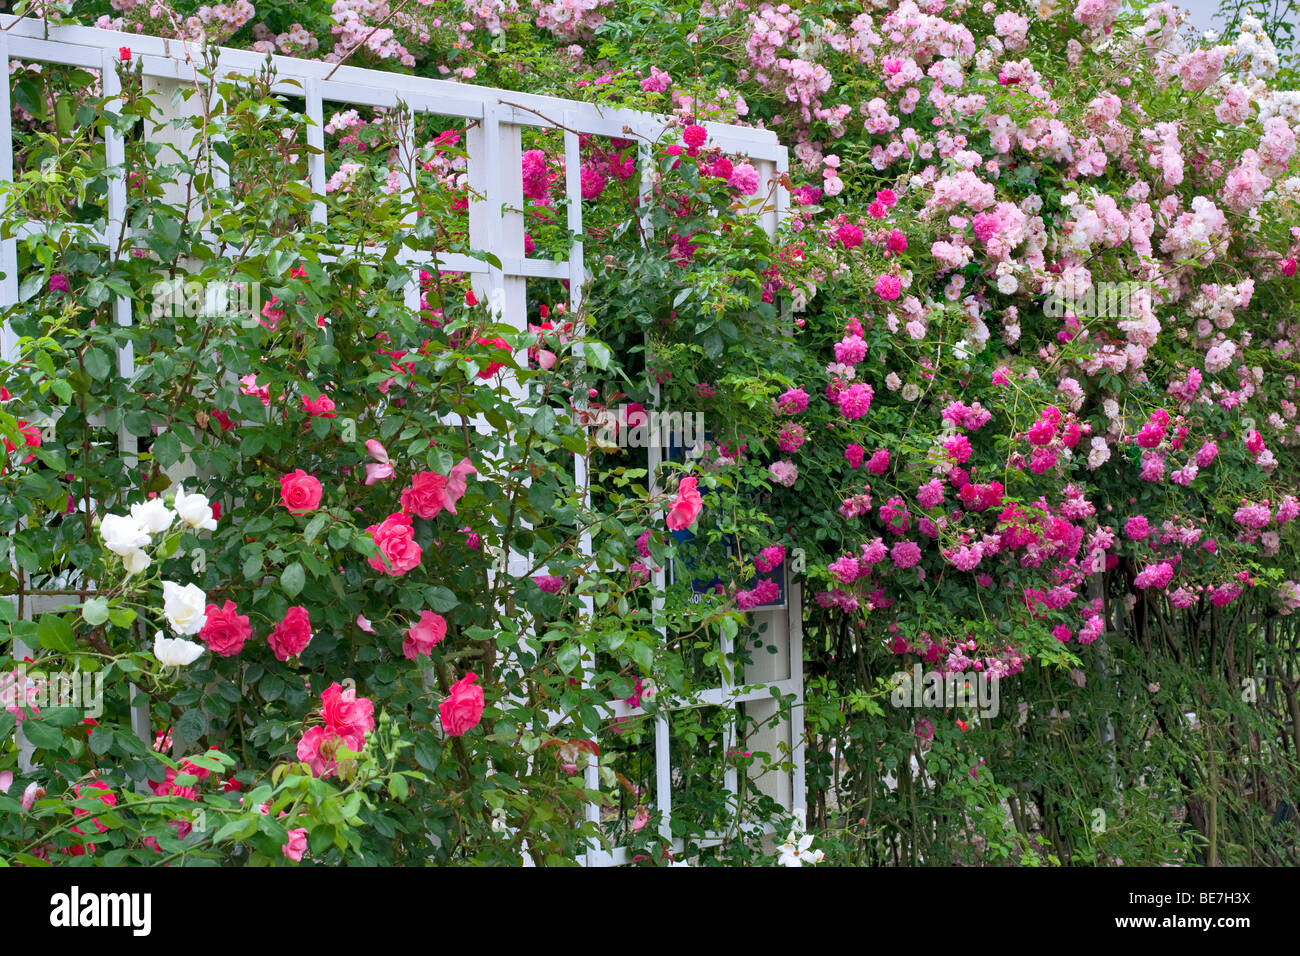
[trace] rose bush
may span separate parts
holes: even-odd
[[[217,189],[199,158],[162,168],[129,137],[132,233],[107,250],[76,225],[101,217],[103,154],[71,121],[93,122],[93,84],[75,73],[15,73],[21,130],[12,216],[69,222],[20,242],[24,302],[10,318],[24,339],[23,363],[5,379],[6,529],[14,541],[19,615],[25,590],[113,582],[77,612],[12,625],[44,663],[74,660],[141,683],[158,728],[219,749],[192,764],[255,790],[246,808],[207,792],[204,805],[231,822],[180,838],[182,810],[135,808],[126,784],[178,770],[124,734],[15,708],[52,753],[75,761],[29,782],[49,793],[7,827],[28,855],[69,847],[70,808],[94,811],[75,784],[99,758],[119,786],[111,853],[273,858],[302,855],[295,823],[309,831],[307,859],[514,861],[524,838],[540,860],[572,858],[596,828],[582,822],[583,761],[600,763],[606,832],[664,861],[646,814],[651,730],[644,717],[604,724],[593,708],[608,697],[654,702],[648,687],[681,693],[750,658],[749,641],[723,662],[717,637],[739,635],[743,611],[769,601],[775,548],[805,570],[809,815],[831,861],[1033,863],[1295,862],[1295,834],[1273,824],[1300,788],[1296,610],[1297,289],[1300,106],[1292,33],[1235,7],[1227,36],[1196,36],[1171,4],[1072,3],[683,4],[646,0],[419,5],[400,14],[342,1],[295,6],[75,3],[73,15],[112,29],[186,37],[665,111],[677,130],[652,148],[644,206],[634,143],[583,136],[581,179],[590,285],[575,316],[561,287],[530,282],[528,334],[496,326],[462,275],[425,274],[419,311],[406,308],[398,249],[468,251],[462,129],[424,127],[418,164],[396,151],[398,116],[348,109],[328,117],[328,228],[314,228],[305,179],[301,115],[262,86],[196,124],[232,167],[231,188]],[[108,314],[115,295],[148,312],[144,291],[185,259],[199,276],[261,281],[272,297],[249,324],[194,316],[115,327]],[[779,765],[785,753],[721,754],[718,717],[696,709],[672,718],[684,793],[673,827],[689,840],[728,814],[718,776],[728,760]],[[666,468],[650,501],[643,459],[592,439],[607,411],[656,406],[704,413],[710,437],[702,457]],[[565,153],[557,138],[541,131],[523,144],[527,254],[563,253],[569,239],[555,210]],[[889,707],[894,675],[915,665],[999,680],[999,715]],[[710,144],[705,119],[768,126],[793,150],[791,173],[775,183]],[[182,679],[163,673],[143,650],[148,632],[172,620],[187,629],[221,603],[210,649]],[[380,714],[362,741],[313,723],[322,691],[351,678]],[[775,247],[740,206],[780,191],[794,208]],[[646,582],[652,569],[688,552],[705,595],[679,580],[656,606]],[[186,453],[222,515],[204,513],[166,474]],[[164,182],[189,177],[206,199],[199,214],[164,201]],[[130,343],[141,369],[131,390],[111,375],[114,350]],[[734,831],[717,858],[746,859],[757,847]],[[503,374],[528,388],[529,414],[504,399]],[[150,112],[130,82],[123,130]],[[164,580],[196,594],[165,614]]]

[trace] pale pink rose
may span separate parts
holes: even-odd
[[[452,469],[446,481],[445,494],[445,507],[451,514],[456,514],[456,503],[465,495],[467,488],[467,478],[469,474],[478,474],[468,458],[464,458],[456,465]]]
[[[366,464],[366,479],[365,484],[368,486],[378,481],[393,477],[395,470],[383,445],[377,441],[372,439],[365,442],[368,452],[376,460]]]
[[[407,631],[407,637],[403,643],[403,655],[411,660],[415,660],[421,655],[430,655],[433,648],[446,636],[447,624],[442,616],[427,610],[423,610],[419,622]]]

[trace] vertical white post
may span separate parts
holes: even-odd
[[[13,162],[8,43],[8,34],[0,31],[0,62],[3,66],[3,77],[0,81],[0,172],[0,181],[13,182]],[[17,272],[16,238],[0,239],[0,270],[4,271],[0,283],[0,307],[7,311],[17,304],[19,286]],[[6,322],[0,321],[0,360],[10,363],[17,362],[19,355],[17,335]],[[19,771],[28,774],[32,768],[31,757],[35,749],[20,732],[15,731],[19,752]],[[31,654],[31,648],[15,638],[12,645],[13,656],[19,660]],[[15,575],[20,574],[12,545],[8,550]],[[31,612],[24,608],[25,617]]]
[[[0,181],[12,182],[14,174],[12,138],[8,43],[8,34],[0,31],[0,62],[3,66],[3,79],[0,83]],[[0,307],[7,310],[17,304],[19,288],[17,274],[16,238],[0,239],[0,269],[3,273],[0,283]],[[18,356],[17,335],[5,322],[0,322],[0,361],[15,362]],[[0,199],[0,203],[8,204],[6,199]]]
[[[310,79],[305,82],[305,104],[308,123],[306,134],[308,146],[318,151],[308,157],[311,190],[314,196],[319,197],[313,206],[311,219],[313,223],[324,225],[326,221],[326,206],[324,201],[326,180],[326,166],[323,104],[319,80]]]
[[[110,126],[105,120],[105,149],[108,183],[105,243],[110,250],[118,247],[117,237],[126,233],[128,226],[126,219],[127,189],[125,163],[125,147],[121,134]],[[104,94],[109,97],[118,97],[122,89],[111,49],[104,49],[102,64],[102,79]],[[147,747],[152,745],[148,704],[130,705],[130,725]],[[138,448],[137,438],[123,425],[118,434],[119,452],[127,469],[134,470]],[[118,375],[129,380],[135,374],[133,345],[128,342],[119,347],[117,357]],[[115,321],[120,326],[130,326],[132,322],[131,300],[123,296],[116,296],[112,308]],[[134,699],[136,692],[132,685],[128,691]],[[111,105],[120,109],[120,101]]]

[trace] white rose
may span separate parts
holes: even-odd
[[[205,648],[202,644],[186,640],[182,638],[166,638],[161,631],[156,633],[153,648],[153,652],[158,661],[165,666],[176,667],[187,666],[195,661],[203,652]]]
[[[162,499],[154,498],[142,503],[131,504],[131,516],[147,531],[152,535],[164,532],[170,527],[176,515],[165,505]]]
[[[151,562],[150,556],[144,551],[140,549],[135,549],[122,556],[124,566],[129,575],[135,575],[141,573],[148,568]]]
[[[920,397],[921,392],[919,387],[913,383],[908,383],[903,387],[902,394],[903,399],[910,402],[915,401]]]
[[[164,613],[173,629],[180,635],[193,635],[199,633],[206,621],[206,596],[202,589],[191,583],[183,587],[175,582],[163,581]]]
[[[195,530],[215,530],[217,526],[216,520],[213,516],[213,511],[207,497],[200,493],[186,494],[182,485],[177,488],[173,505],[180,520]]]
[[[151,540],[149,533],[135,517],[110,514],[104,516],[100,524],[100,534],[107,548],[117,554],[124,556],[149,544]]]

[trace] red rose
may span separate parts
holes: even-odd
[[[445,506],[445,489],[448,478],[435,472],[427,471],[418,474],[413,478],[411,487],[401,493],[401,504],[404,512],[426,519],[434,518]]]
[[[322,486],[316,478],[299,469],[281,478],[281,490],[282,502],[291,513],[298,514],[306,513],[314,510],[319,506],[322,494]]]
[[[410,517],[400,511],[389,515],[382,524],[367,527],[379,549],[380,553],[371,558],[369,563],[374,569],[393,576],[402,576],[420,564],[422,549],[413,539],[413,529]]]
[[[210,603],[206,608],[206,621],[198,636],[213,654],[226,657],[237,655],[252,633],[249,617],[239,614],[234,602],[227,600],[222,608]]]
[[[278,660],[285,661],[303,651],[312,638],[311,626],[308,612],[303,606],[294,606],[289,608],[280,624],[269,635],[268,641]]]
[[[445,731],[449,736],[459,736],[474,728],[480,722],[484,708],[484,695],[481,687],[476,686],[477,676],[471,672],[451,687],[448,696],[439,706],[440,717]]]

